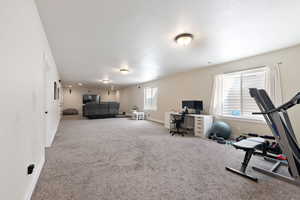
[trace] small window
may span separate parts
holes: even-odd
[[[221,116],[227,116],[243,118],[248,118],[261,119],[263,116],[252,115],[253,112],[257,112],[260,110],[254,100],[249,93],[249,88],[253,88],[266,89],[267,87],[267,68],[259,68],[259,69],[243,71],[233,73],[223,74],[221,78],[221,87],[223,87],[219,90],[221,93]]]
[[[158,89],[156,88],[155,88],[148,87],[144,89],[144,110],[157,110],[157,93]]]

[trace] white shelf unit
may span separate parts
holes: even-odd
[[[202,138],[206,138],[207,136],[207,134],[212,125],[213,121],[213,116],[209,115],[198,115],[200,116],[195,116],[194,121],[194,132],[195,136],[202,137]]]

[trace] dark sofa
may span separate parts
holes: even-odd
[[[86,104],[83,108],[83,115],[88,118],[92,119],[97,118],[101,118],[114,117],[119,114],[119,103],[117,102],[103,102],[99,104],[95,103],[90,103]]]

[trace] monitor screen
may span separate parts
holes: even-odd
[[[85,94],[87,95],[83,95],[83,104],[90,103],[100,103],[100,96],[91,94]]]
[[[203,110],[203,102],[198,100],[197,101],[195,100],[185,100],[187,101],[182,101],[182,108],[186,107],[190,109],[193,109],[201,111]]]

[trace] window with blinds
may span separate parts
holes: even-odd
[[[144,89],[144,110],[157,110],[157,90],[159,89],[155,88],[148,87]]]
[[[222,115],[227,116],[239,117],[248,118],[261,118],[261,116],[255,116],[251,114],[254,112],[260,111],[255,102],[249,93],[249,88],[253,88],[266,89],[267,81],[266,83],[267,72],[267,68],[259,68],[259,69],[243,71],[225,74],[223,75],[222,80]]]

